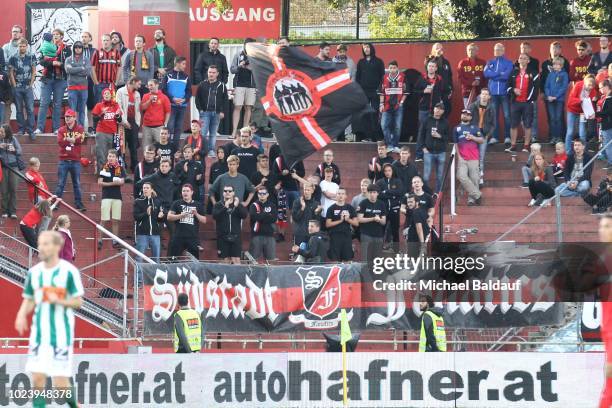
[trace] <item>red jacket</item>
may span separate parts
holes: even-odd
[[[581,82],[577,82],[570,92],[567,101],[567,111],[578,115],[583,113],[582,106],[582,101],[581,96],[584,85],[584,81],[579,81]],[[597,87],[594,87],[590,92],[589,97],[592,101],[597,95]]]
[[[152,102],[145,110],[143,107],[147,101],[151,98],[152,94],[148,93],[143,96],[140,106],[143,113],[142,120],[142,125],[149,127],[156,127],[164,125],[165,121],[165,116],[170,113],[171,109],[170,101],[167,96],[160,91],[156,94],[158,98],[156,102]]]
[[[31,228],[34,228],[39,225],[43,217],[43,216],[36,207],[34,207],[22,218],[21,223]]]
[[[481,89],[487,86],[487,80],[484,76],[483,72],[486,65],[486,61],[479,58],[470,59],[466,57],[459,62],[457,69],[459,79],[461,84],[462,94],[463,97],[468,97],[473,89],[474,89],[474,98],[479,94]],[[480,84],[473,88],[472,84],[476,79],[476,78],[480,78]]]
[[[57,137],[59,148],[59,159],[63,160],[80,161],[81,157],[81,146],[85,138],[84,128],[76,123],[72,129],[68,129],[66,125],[59,128]],[[71,138],[74,136],[76,141],[73,143],[66,141],[67,136]]]
[[[576,82],[581,81],[588,73],[588,67],[590,63],[591,56],[587,54],[582,58],[576,57],[570,61],[569,80]]]
[[[34,203],[36,200],[37,195],[42,201],[50,197],[40,190],[36,189],[35,190],[35,186],[43,189],[49,191],[47,184],[43,176],[40,172],[35,171],[31,169],[28,169],[25,174],[27,179],[34,183],[34,185],[27,183],[28,191],[28,198],[30,202]]]

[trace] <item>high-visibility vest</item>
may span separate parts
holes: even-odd
[[[431,311],[425,311],[423,317],[428,314],[432,320],[433,332],[436,342],[437,347],[439,351],[447,351],[446,336],[444,322],[443,318],[439,316]],[[419,348],[419,352],[425,352],[426,350],[427,339],[424,325],[424,321],[422,318],[421,326]]]
[[[189,345],[191,352],[196,352],[201,350],[202,330],[201,318],[198,312],[192,309],[181,309],[175,313],[180,319],[184,329]],[[178,352],[179,343],[179,339],[175,328],[174,333],[174,352]]]

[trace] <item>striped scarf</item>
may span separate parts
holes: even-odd
[[[136,74],[136,56],[138,52],[135,50],[131,53],[130,57],[130,61],[131,73],[134,77]],[[145,50],[143,48],[141,61],[141,65],[140,69],[143,70],[148,70],[149,68],[149,63],[147,59]]]

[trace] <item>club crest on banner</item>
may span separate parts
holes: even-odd
[[[332,266],[318,266],[300,267],[295,270],[301,281],[302,298],[304,313],[300,314],[291,314],[288,319],[295,324],[299,324],[303,323],[305,328],[318,329],[325,329],[337,326],[339,321],[339,309],[341,298],[341,288],[340,273],[342,270],[341,266],[334,265]],[[349,321],[352,317],[352,310],[349,314]]]

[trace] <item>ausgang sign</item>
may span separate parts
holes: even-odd
[[[243,38],[247,37],[275,39],[280,35],[281,13],[281,0],[232,0],[233,8],[222,13],[213,6],[202,7],[202,0],[190,0],[190,39],[204,39],[212,37],[227,38]]]

